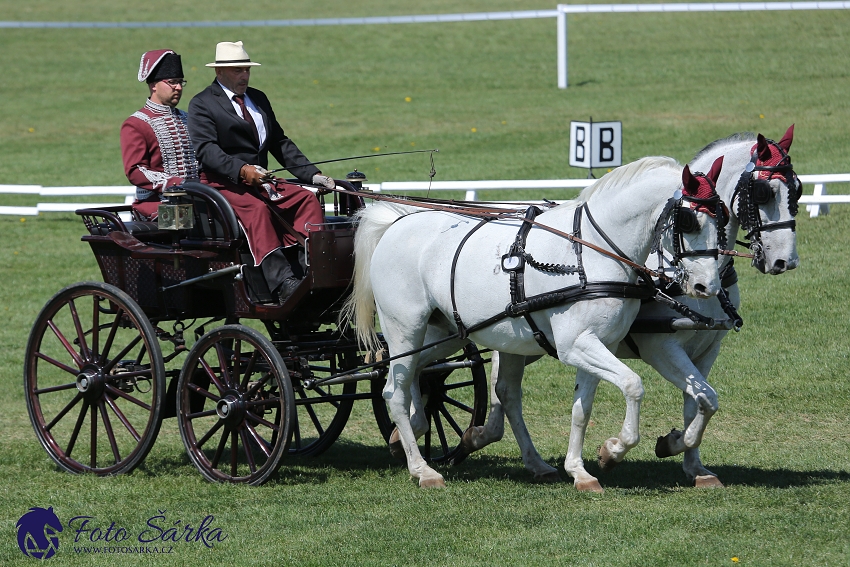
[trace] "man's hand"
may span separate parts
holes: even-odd
[[[273,179],[273,175],[263,168],[256,165],[244,164],[240,170],[240,177],[247,183],[253,186],[258,187],[264,183]]]
[[[322,186],[328,189],[334,189],[336,186],[334,180],[331,178],[322,174],[315,174],[312,179],[312,184]],[[320,194],[326,193],[327,191],[318,190]]]

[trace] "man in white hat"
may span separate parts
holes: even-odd
[[[319,201],[311,191],[276,178],[267,172],[269,152],[284,167],[301,181],[329,188],[336,186],[332,179],[322,174],[284,133],[265,94],[248,86],[251,68],[261,64],[251,61],[241,42],[219,42],[216,47],[216,61],[206,65],[215,69],[216,77],[212,84],[193,98],[189,106],[189,129],[197,156],[203,169],[201,181],[218,189],[231,204],[245,231],[255,264],[260,266],[270,289],[280,302],[284,301],[300,283],[296,274],[303,276],[298,259],[299,245],[308,234],[308,226],[323,223],[323,215]]]
[[[183,183],[185,179],[198,177],[199,170],[193,147],[189,138],[187,113],[177,109],[185,84],[180,55],[169,49],[147,51],[141,58],[137,80],[148,83],[149,97],[144,106],[128,118],[121,127],[120,140],[125,173],[130,182],[136,186],[136,200],[132,206],[150,221],[156,218],[161,193],[166,187]]]

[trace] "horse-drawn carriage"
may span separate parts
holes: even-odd
[[[357,399],[371,400],[381,434],[389,441],[393,432],[392,412],[411,475],[423,486],[440,486],[444,480],[426,462],[455,462],[500,437],[504,414],[510,419],[527,468],[538,478],[557,478],[557,471],[539,457],[522,422],[520,380],[527,359],[546,352],[577,368],[572,429],[565,467],[579,490],[602,490],[597,480],[584,470],[581,448],[599,379],[611,380],[624,392],[627,408],[623,429],[600,448],[600,465],[614,466],[638,441],[638,414],[643,391],[639,377],[614,358],[640,356],[684,392],[685,430],[659,438],[655,453],[660,457],[685,453],[683,469],[699,487],[721,484],[700,462],[698,448],[709,419],[718,409],[717,396],[706,380],[725,331],[738,325],[736,276],[726,258],[741,225],[757,269],[777,275],[798,265],[794,218],[802,189],[787,154],[793,135],[793,125],[779,143],[744,133],[708,144],[693,161],[710,174],[694,174],[667,158],[647,158],[614,171],[573,201],[541,215],[542,223],[519,213],[430,204],[441,216],[410,215],[410,208],[371,207],[360,219],[357,245],[350,213],[363,205],[353,184],[337,181],[346,190],[334,198],[334,212],[304,241],[306,278],[282,305],[272,303],[230,206],[217,191],[189,182],[175,205],[170,231],[139,220],[123,221],[130,207],[79,210],[105,283],[79,283],[64,289],[48,302],[36,320],[26,351],[25,384],[29,414],[40,441],[56,463],[68,472],[128,473],[149,453],[163,418],[175,416],[190,459],[208,480],[261,484],[274,474],[286,453],[309,455],[324,451],[340,434]],[[673,268],[694,309],[665,295],[646,275],[673,280],[644,266],[650,251],[672,250]],[[470,340],[499,352],[489,393],[481,353]],[[357,336],[336,324],[344,302],[357,323]],[[383,338],[372,331],[376,308],[382,319]],[[184,333],[194,327],[195,343],[187,349]],[[711,309],[718,318],[699,316],[701,309]],[[488,397],[493,411],[485,427]],[[181,369],[172,361],[186,353]],[[552,290],[572,277],[575,284]],[[681,183],[695,192],[685,198]],[[245,322],[262,325],[267,336]],[[546,258],[535,262],[530,249]]]
[[[247,243],[231,206],[216,190],[191,181],[171,197],[158,223],[142,221],[129,205],[77,210],[87,230],[81,239],[90,245],[105,281],[76,283],[58,292],[39,313],[27,345],[24,372],[28,412],[38,438],[52,459],[64,470],[108,475],[131,472],[149,454],[164,418],[176,417],[183,442],[193,463],[208,480],[260,484],[274,474],[286,454],[315,455],[327,449],[340,435],[356,400],[371,400],[380,433],[387,440],[393,428],[381,393],[387,368],[375,364],[376,354],[360,351],[351,332],[338,329],[336,322],[340,306],[350,291],[354,229],[349,217],[363,202],[355,196],[334,194],[334,216],[326,215],[324,224],[310,228],[303,260],[306,277],[283,304],[273,303],[260,270],[253,265]],[[450,458],[466,426],[483,423],[486,413],[487,387],[482,358],[470,343],[459,355],[433,363],[422,376],[434,435],[425,439],[425,454],[437,462]],[[358,188],[344,180],[336,182],[351,192]],[[195,342],[187,346],[186,333],[193,330]]]

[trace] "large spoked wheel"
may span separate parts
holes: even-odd
[[[40,312],[29,337],[24,361],[24,383],[28,413],[39,440],[52,459],[63,469],[70,472],[110,475],[130,472],[145,458],[154,443],[161,424],[165,397],[165,367],[154,329],[139,306],[124,292],[112,285],[98,282],[84,282],[69,286],[57,293]]]
[[[424,370],[420,376],[420,386],[429,425],[428,431],[419,442],[422,456],[429,462],[438,464],[451,461],[460,450],[460,442],[466,428],[483,425],[486,419],[489,394],[485,367],[477,348],[474,344],[470,343],[464,347],[463,353],[449,359],[437,361]],[[385,440],[389,440],[394,427],[385,402],[381,395],[384,382],[372,381],[373,409],[379,428]]]
[[[296,400],[296,414],[292,441],[288,452],[293,455],[316,456],[328,449],[338,438],[349,418],[355,399],[371,397],[370,395],[357,395],[357,382],[350,382],[339,384],[312,384],[306,380],[293,377],[293,384]],[[356,361],[342,355],[334,355],[332,359],[321,364],[317,362],[312,363],[308,372],[301,368],[302,376],[309,376],[311,380],[318,380],[344,370],[354,367]]]
[[[288,449],[295,409],[293,392],[288,372],[280,355],[271,342],[256,330],[240,325],[228,325],[213,330],[201,337],[188,354],[178,382],[177,415],[181,437],[191,460],[206,479],[217,482],[230,482],[257,485],[264,483],[275,473]]]

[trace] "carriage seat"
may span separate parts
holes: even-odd
[[[244,237],[236,215],[231,205],[219,191],[213,188],[196,181],[186,181],[182,186],[187,194],[186,199],[190,200],[194,208],[196,219],[195,226],[189,233],[190,237],[216,240],[229,239],[240,239]]]

